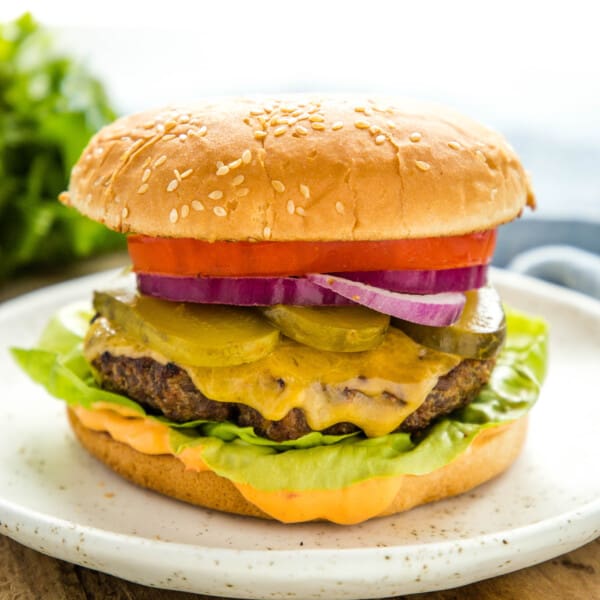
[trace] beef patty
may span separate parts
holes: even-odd
[[[159,413],[176,422],[184,422],[197,419],[216,421],[229,421],[242,426],[252,426],[258,435],[277,441],[296,439],[312,431],[301,408],[294,408],[280,421],[268,421],[256,410],[243,404],[214,401],[203,395],[195,386],[185,370],[172,363],[162,364],[148,357],[134,358],[113,355],[106,350],[92,362],[98,374],[103,388],[125,395],[137,401],[152,412]],[[401,424],[398,431],[414,432],[426,427],[438,416],[445,415],[471,402],[488,380],[495,361],[491,360],[482,361],[466,359],[439,380],[422,405]],[[323,431],[328,434],[339,435],[359,431],[358,427],[351,423],[337,423]],[[342,393],[348,396],[363,393],[346,387]],[[285,381],[279,381],[280,386],[285,386]]]

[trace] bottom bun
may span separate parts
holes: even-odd
[[[220,511],[268,519],[273,518],[245,499],[232,482],[212,472],[188,470],[180,460],[171,455],[150,455],[139,452],[126,444],[115,440],[108,433],[95,431],[84,426],[72,410],[68,409],[69,421],[80,443],[93,455],[123,477],[141,486],[192,504]],[[526,436],[527,416],[510,423],[485,429],[478,434],[468,449],[452,462],[437,470],[424,475],[405,475],[394,477],[398,482],[398,492],[390,505],[376,516],[385,516],[408,510],[416,506],[463,493],[498,475],[509,467],[519,455]]]

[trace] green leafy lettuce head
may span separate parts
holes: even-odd
[[[63,206],[56,201],[58,194],[66,188],[71,168],[94,131],[116,118],[101,83],[90,75],[82,65],[70,57],[58,53],[49,32],[39,26],[30,14],[25,14],[15,21],[0,25],[0,281],[25,269],[63,263],[102,251],[122,247],[124,240],[121,236]]]

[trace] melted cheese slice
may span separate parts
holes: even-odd
[[[337,423],[350,422],[361,428],[370,437],[381,436],[393,431],[422,404],[439,379],[460,363],[460,357],[422,347],[396,328],[390,328],[381,344],[373,350],[352,353],[324,352],[284,338],[269,355],[251,363],[227,367],[201,367],[181,365],[197,388],[209,399],[222,402],[242,403],[256,409],[266,420],[280,420],[293,408],[301,408],[311,429],[322,430]],[[115,328],[103,317],[90,326],[83,351],[90,362],[106,351],[115,356],[140,357],[147,356],[163,364],[170,362],[169,358]]]

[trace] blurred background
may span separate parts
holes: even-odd
[[[142,3],[106,1],[99,3],[1,1],[0,6],[0,250],[0,287],[12,281],[11,296],[24,276],[51,277],[74,259],[122,248],[122,239],[73,215],[53,200],[66,184],[69,169],[91,132],[117,115],[171,102],[183,103],[204,96],[305,91],[361,91],[414,97],[447,104],[503,132],[519,153],[534,182],[540,208],[501,230],[495,263],[527,272],[600,296],[600,48],[595,3],[580,1],[544,3],[506,0],[497,4],[460,0],[451,2],[353,1],[255,1]]]

